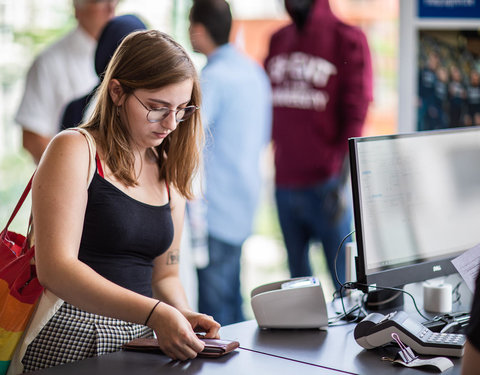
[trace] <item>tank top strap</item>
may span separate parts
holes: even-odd
[[[97,152],[95,156],[95,157],[97,169],[99,175],[103,178],[104,178],[104,174],[102,165],[101,164],[98,154]]]

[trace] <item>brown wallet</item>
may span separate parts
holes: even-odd
[[[205,357],[219,357],[229,353],[239,347],[239,342],[236,341],[217,339],[200,338],[205,344],[204,350],[198,354],[198,356]],[[157,339],[153,338],[137,338],[123,345],[121,349],[132,351],[136,351],[154,353],[162,353],[162,352],[158,345]]]

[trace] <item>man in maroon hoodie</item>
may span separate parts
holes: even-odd
[[[312,275],[308,255],[310,241],[318,241],[322,243],[331,275],[335,273],[335,254],[343,238],[352,230],[352,208],[344,199],[350,195],[345,190],[342,169],[348,150],[347,138],[361,135],[369,103],[372,99],[372,72],[368,44],[362,31],[339,20],[331,11],[328,0],[285,0],[285,5],[293,23],[281,29],[272,36],[265,67],[270,78],[273,92],[273,137],[276,173],[276,200],[280,222],[288,254],[290,272],[292,277]],[[337,268],[340,281],[345,281],[345,253],[343,248],[338,257]]]

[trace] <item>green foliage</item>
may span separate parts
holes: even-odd
[[[34,166],[30,157],[23,151],[10,154],[0,159],[0,226],[2,231],[14,208],[26,186],[34,170]],[[9,229],[23,234],[26,233],[31,204],[31,199],[27,198],[26,202]]]
[[[70,19],[69,21],[59,27],[46,29],[33,28],[24,30],[15,30],[13,34],[14,42],[24,46],[31,50],[34,55],[38,54],[42,50],[59,38],[64,35],[76,25],[73,19]]]

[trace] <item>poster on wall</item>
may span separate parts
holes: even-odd
[[[416,89],[417,97],[416,130],[433,130],[476,125],[480,125],[480,34],[478,30],[480,23],[480,0],[418,0],[416,29],[417,53],[416,60],[417,72],[417,85]],[[477,22],[477,27],[472,28],[472,22]]]
[[[418,65],[419,69],[418,76],[418,130],[431,130],[476,125],[480,125],[480,34],[475,30],[419,30]]]

